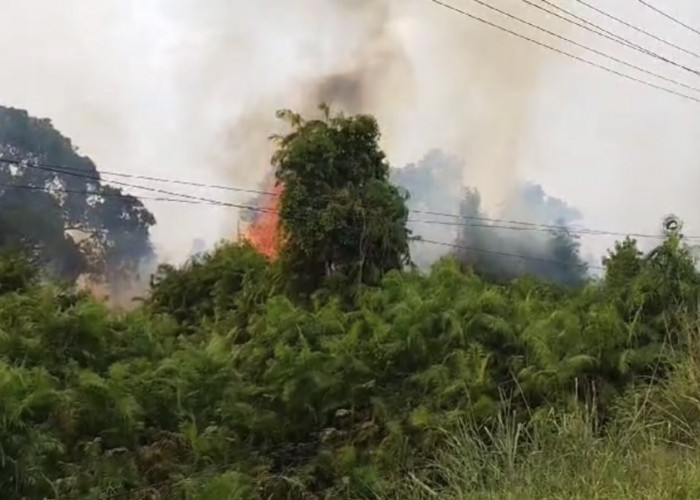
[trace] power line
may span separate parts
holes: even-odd
[[[606,53],[570,39],[564,36],[547,29],[537,24],[521,18],[511,13],[494,6],[483,0],[470,0],[486,8],[526,25],[567,42],[573,45],[638,71],[696,92],[700,92],[700,88],[694,87],[674,79],[670,78],[628,62]],[[699,102],[700,100],[694,99]]]
[[[663,239],[666,237],[660,234],[638,233],[631,233],[591,229],[583,227],[579,228],[575,226],[545,224],[524,222],[473,216],[459,216],[467,220],[480,220],[486,222],[480,224],[440,221],[431,220],[427,221],[423,220],[409,221],[415,223],[424,223],[430,225],[442,225],[464,227],[479,227],[510,230],[551,232],[556,231],[566,231],[574,235],[581,236],[610,236],[652,239]],[[687,239],[700,239],[700,236],[688,235],[683,236]],[[509,226],[500,224],[518,224],[521,226]]]
[[[436,4],[477,21],[517,37],[571,58],[597,68],[611,73],[621,77],[661,91],[669,93],[685,99],[700,103],[700,99],[655,84],[615,70],[555,47],[539,41],[470,13],[452,5],[445,3],[440,0],[429,0]]]
[[[414,213],[443,217],[484,221],[485,222],[501,222],[532,227],[536,226],[551,229],[565,229],[569,226],[561,226],[541,224],[523,221],[494,219],[486,217],[472,216],[465,216],[458,214],[424,210],[409,210]],[[0,158],[0,163],[7,163],[25,168],[37,168],[56,173],[65,173],[69,175],[92,180],[102,180],[98,177],[81,173],[79,169],[52,164],[42,163],[30,163],[14,160]],[[242,204],[231,204],[217,200],[211,200],[207,198],[194,197],[190,202],[194,204],[202,204],[232,206],[236,208],[254,211],[269,212],[273,210]],[[275,192],[262,190],[238,188],[231,186],[196,184],[200,186],[223,188],[230,191],[251,193],[260,195],[277,196]],[[24,185],[8,185],[4,187],[35,190],[45,190],[46,188],[40,186]],[[155,177],[150,177],[151,180],[169,183],[190,184],[189,182]],[[155,201],[163,201],[184,202],[188,200],[168,198],[149,198]],[[140,189],[153,189],[127,183],[120,183],[120,185]],[[77,194],[99,194],[87,191],[71,190]],[[118,174],[125,176],[130,176],[138,178],[148,177],[129,174]],[[181,193],[176,193],[177,196],[188,196]],[[139,194],[138,198],[147,199]]]
[[[615,33],[580,16],[562,7],[547,0],[539,0],[543,3],[558,11],[563,13],[580,22],[575,22],[561,15],[546,9],[527,0],[522,1],[536,8],[565,21],[580,27],[628,47],[642,52],[646,54],[651,54],[651,52],[640,45],[620,36]]]
[[[427,221],[423,220],[408,219],[406,223],[420,223],[434,225],[479,227],[495,229],[502,229],[536,231],[546,231],[550,232],[556,229],[570,229],[568,226],[559,226],[519,221],[502,221],[511,224],[520,224],[520,226],[513,226],[489,224],[485,222],[496,222],[500,220],[483,217],[475,217],[463,216],[466,218],[484,222],[484,223],[467,224],[455,222],[432,220]],[[132,195],[116,193],[104,193],[85,190],[61,189],[62,192],[92,196],[122,198],[132,198]],[[24,190],[53,194],[50,188],[39,186],[14,184],[0,184],[0,188]],[[162,197],[140,197],[136,198],[157,201],[218,206],[209,202]],[[247,205],[237,205],[237,208],[264,213],[279,213],[274,209],[269,209]],[[413,211],[413,212],[454,217],[463,217],[455,214],[446,214],[435,212]],[[584,230],[571,229],[573,233],[592,234],[600,234],[593,230],[589,233]],[[614,233],[612,234],[624,235],[624,233]],[[659,236],[647,235],[652,238]]]
[[[199,183],[165,178],[113,172],[99,172],[113,175],[132,178],[145,179],[161,182],[219,189],[235,192],[243,192],[253,194],[269,196],[278,196],[277,192],[247,188],[240,188],[232,186]],[[412,213],[442,217],[473,220],[488,222],[494,222],[540,228],[552,230],[561,229],[569,229],[571,226],[545,224],[514,220],[499,219],[477,216],[468,216],[457,214],[426,210],[420,210],[410,209]],[[46,163],[27,163],[16,160],[4,159],[0,158],[0,163],[7,163],[27,168],[43,168],[55,173],[66,173],[70,175],[93,180],[100,180],[97,176],[86,175],[76,168]],[[185,202],[193,204],[219,205],[232,206],[226,202],[198,197],[194,200],[188,200],[158,197],[149,197],[138,195],[139,199],[148,199],[154,201],[177,202]],[[254,211],[269,212],[273,210],[242,204],[234,204],[235,208]],[[15,185],[4,185],[8,188],[26,189],[43,191],[45,187],[28,185]],[[79,194],[99,194],[88,191],[64,189],[64,191]],[[127,183],[120,183],[120,185],[140,189],[150,189],[140,186]],[[436,221],[434,222],[448,225],[452,223]],[[621,235],[624,233],[612,233]],[[646,235],[652,238],[656,236]],[[608,234],[607,230],[602,232]]]
[[[423,243],[463,250],[471,252],[493,255],[523,260],[528,260],[557,265],[570,265],[567,262],[530,255],[512,253],[489,249],[481,248],[454,243],[442,242],[424,238],[421,236],[413,236],[409,240],[416,243]],[[536,228],[499,226],[490,224],[460,224],[463,226],[493,229],[532,230],[544,231],[546,228]],[[27,189],[37,192],[42,192],[51,193],[48,189],[35,186],[15,185],[8,185],[0,184],[0,188]],[[153,198],[162,201],[181,202],[190,203],[198,203],[193,201],[167,198]],[[441,224],[440,221],[409,221],[408,222],[435,224]],[[604,270],[605,268],[601,266],[593,265],[586,263],[587,268],[594,269]],[[92,192],[84,191],[83,194],[104,196],[104,195]],[[106,194],[106,196],[127,197],[116,193]],[[260,210],[251,206],[250,209],[255,210]],[[76,189],[69,192],[79,192]]]
[[[524,260],[529,260],[560,265],[569,265],[565,262],[531,255],[518,254],[489,249],[481,248],[455,243],[442,242],[425,238],[421,236],[415,236],[410,238],[412,242],[429,244],[474,252]],[[530,223],[533,227],[523,227],[501,226],[494,224],[485,224],[447,223],[443,221],[412,221],[410,220],[406,222],[433,224],[439,224],[457,225],[469,227],[480,227],[490,229],[528,230],[549,231],[553,228],[559,227],[567,229],[571,232],[576,233],[570,229],[563,226],[552,226],[536,227],[538,224]],[[0,184],[0,188],[23,189],[50,193],[49,189],[36,186],[20,185],[6,185]],[[192,203],[199,203],[195,201],[167,198],[153,198],[162,201],[166,201]],[[589,269],[597,269],[604,270],[605,268],[601,266],[586,264]],[[244,208],[257,211],[266,211],[257,207],[249,206],[243,206]],[[82,193],[88,195],[95,195],[102,196],[102,194],[88,191],[83,191]],[[106,193],[107,196],[126,197],[117,193]],[[637,235],[637,236],[658,238],[658,235]],[[475,217],[476,219],[495,220],[486,218]],[[624,233],[608,233],[624,236]],[[76,192],[81,193],[77,189],[70,192]]]
[[[547,224],[524,221],[501,219],[478,216],[470,216],[430,211],[408,210],[414,213],[455,218],[464,220],[477,221],[476,223],[471,223],[447,221],[407,219],[407,223],[464,227],[528,231],[535,231],[550,232],[558,230],[566,230],[573,234],[580,235],[628,236],[632,237],[660,239],[664,236],[649,234],[634,234],[586,228],[577,228],[572,226]],[[140,197],[136,199],[148,199],[152,201],[157,201],[218,206],[220,203],[211,203],[204,201],[190,200],[162,197]],[[105,193],[83,190],[62,189],[63,192],[93,196],[127,198],[134,196],[116,193]],[[0,188],[26,190],[51,194],[51,189],[40,186],[13,184],[0,184]],[[237,208],[262,213],[279,213],[274,209],[269,209],[242,204],[229,204]]]
[[[521,228],[504,226],[498,224],[508,224],[543,231],[563,230],[582,235],[599,235],[659,239],[664,237],[658,235],[639,233],[627,233],[618,231],[602,230],[582,227],[578,228],[570,225],[558,225],[508,219],[503,219],[480,216],[472,216],[434,211],[410,209],[411,213],[457,219],[484,222],[483,226],[495,228],[516,230]],[[150,197],[140,195],[136,198],[158,201],[221,206],[263,213],[275,212],[275,210],[245,204],[233,203],[158,189],[122,182],[117,183],[122,186],[158,192],[186,198]],[[98,176],[79,173],[79,169],[44,163],[32,163],[0,158],[0,163],[7,163],[26,168],[35,168],[91,180],[102,181]],[[279,194],[269,191],[218,185],[218,187],[232,191],[274,196]],[[441,225],[451,225],[481,227],[482,225],[442,221],[427,221],[431,223]],[[85,191],[64,189],[65,192],[70,192],[76,194],[114,196],[118,194],[98,193],[90,191]],[[6,185],[5,187],[21,189],[38,190],[47,190],[43,187],[28,185]],[[154,177],[149,177],[153,180],[173,183],[188,184],[188,181],[183,181]],[[700,238],[700,236],[687,236],[687,239]],[[426,221],[411,221],[417,223],[421,223]],[[122,174],[127,176],[132,174]]]
[[[516,230],[523,228],[498,225],[503,224],[523,226],[527,229],[533,229],[550,231],[557,230],[566,230],[576,234],[587,235],[628,236],[638,238],[660,239],[664,237],[657,234],[631,233],[582,227],[541,223],[509,219],[504,219],[481,216],[472,216],[427,210],[409,209],[410,213],[464,220],[484,222],[484,227],[491,227]],[[276,210],[258,207],[245,204],[238,204],[198,197],[191,197],[182,193],[172,193],[177,196],[184,196],[188,199],[161,197],[151,197],[140,195],[125,195],[155,201],[211,205],[228,207],[263,213],[276,212]],[[224,189],[229,191],[271,196],[278,196],[277,192],[222,185],[211,185],[172,179],[110,172],[111,175],[118,175],[128,177],[147,179],[162,182]],[[82,174],[80,169],[48,163],[30,163],[14,160],[0,158],[0,163],[7,163],[27,168],[43,168],[53,172],[62,173],[92,180],[101,180],[98,176]],[[108,196],[125,196],[115,193],[98,193],[89,191],[62,189],[66,192],[77,194]],[[47,190],[43,186],[19,185],[4,185],[9,188],[36,190]],[[448,225],[465,226],[465,223],[441,221],[419,221],[415,220],[410,222],[420,223],[424,222],[441,225]],[[153,189],[128,183],[119,183],[123,186],[149,190]],[[469,224],[473,227],[482,227],[482,225]],[[690,239],[700,236],[685,236]]]
[[[583,0],[574,0],[578,3],[602,15],[642,34],[668,46],[676,49],[687,54],[700,59],[700,53],[684,48],[645,30],[607,12],[602,9]]]
[[[534,3],[529,0],[520,0],[531,6],[588,31],[626,47],[667,63],[696,75],[700,75],[700,71],[694,69],[677,62],[644,47],[605,28],[582,17],[562,7],[547,0],[539,0],[543,3],[577,20],[578,21],[574,21]]]
[[[656,7],[644,0],[636,0],[643,5],[659,14],[675,23],[699,35],[700,35],[700,31],[693,27],[683,22],[667,13]]]
[[[501,223],[519,225],[530,227],[537,227],[554,230],[559,229],[570,229],[570,226],[542,224],[524,221],[510,220],[476,216],[466,216],[458,214],[424,210],[411,210],[413,213],[433,216]],[[0,163],[7,163],[25,168],[39,168],[56,173],[65,173],[69,175],[92,180],[102,180],[95,176],[81,173],[79,169],[52,164],[42,163],[30,163],[14,160],[0,158]],[[196,197],[189,202],[196,204],[222,205],[242,209],[261,212],[269,212],[273,210],[242,204],[232,204],[217,200],[211,200],[207,198]],[[238,192],[238,191],[260,195],[277,196],[275,192],[262,190],[237,188],[233,186],[214,185],[210,187],[224,188],[230,191]],[[14,187],[20,189],[44,190],[44,187],[28,185],[9,185],[5,187]],[[150,177],[150,179],[162,182],[171,183],[189,184],[189,182],[155,177]],[[157,197],[150,200],[157,201],[187,202],[187,200]],[[120,183],[120,185],[140,189],[152,189],[128,183]],[[98,194],[94,192],[73,190],[78,194]],[[181,193],[176,193],[177,196],[188,196]],[[134,176],[142,179],[147,176]],[[138,198],[149,199],[139,195]],[[127,177],[132,174],[122,174]],[[210,186],[204,184],[200,186]]]
[[[186,199],[235,208],[246,208],[244,205],[216,200],[204,197],[196,196],[155,188],[127,183],[119,181],[109,181],[112,183],[121,186],[135,188],[167,195],[179,197]],[[16,160],[0,159],[0,163],[12,164],[21,168],[25,168],[36,169],[56,173],[60,173],[71,176],[95,181],[102,182],[100,175],[92,175],[85,173],[78,173],[77,169],[72,169],[75,171],[70,171],[61,167],[50,166],[38,163],[33,164],[26,162]]]
[[[481,253],[495,255],[517,259],[538,261],[545,263],[561,265],[568,265],[569,263],[563,261],[544,258],[528,255],[518,254],[468,246],[456,243],[451,243],[443,242],[417,237],[413,241],[448,247],[470,251],[477,253]],[[592,269],[605,270],[605,267],[601,266],[587,264],[587,267]]]
[[[61,192],[73,194],[79,194],[87,196],[95,196],[109,198],[135,198],[140,200],[144,200],[164,202],[169,202],[191,204],[203,204],[216,206],[217,204],[208,203],[192,200],[174,198],[162,197],[139,196],[122,193],[110,193],[62,188]],[[26,190],[51,194],[53,192],[48,188],[40,186],[13,184],[0,184],[0,188],[11,189]]]
[[[406,223],[459,227],[481,228],[495,230],[547,232],[551,233],[558,230],[565,231],[573,235],[582,236],[605,236],[628,237],[650,239],[663,239],[664,235],[643,233],[631,233],[596,229],[566,225],[558,225],[515,220],[493,218],[480,216],[471,216],[419,210],[408,210],[413,213],[447,217],[460,219],[463,221],[451,221],[407,219]],[[137,197],[154,201],[216,206],[220,205],[201,201],[162,197]],[[62,189],[63,192],[93,196],[121,198],[130,198],[134,196],[116,193],[104,193],[82,190]],[[38,186],[14,184],[0,184],[0,188],[26,190],[53,194],[49,188]],[[235,204],[236,208],[262,213],[279,213],[274,209],[270,209],[241,204]],[[686,239],[700,239],[700,236],[685,235]],[[477,221],[475,222],[462,222],[464,221]]]
[[[216,184],[210,184],[134,174],[106,171],[99,171],[97,175],[86,173],[84,169],[49,163],[37,162],[30,163],[19,159],[0,158],[0,163],[12,165],[21,168],[37,169],[56,173],[60,173],[75,177],[101,182],[105,180],[100,176],[105,175],[175,184],[204,188],[215,189],[253,194],[275,196],[276,192],[246,188],[242,188]],[[121,186],[128,187],[175,196],[181,196],[188,199],[227,206],[227,202],[180,193],[160,190],[161,189],[105,179],[110,183]]]
[[[248,188],[241,188],[218,184],[210,184],[191,181],[180,180],[120,172],[99,170],[99,177],[94,177],[94,180],[101,180],[102,175],[112,176],[116,177],[169,183],[211,189],[215,189],[238,192],[245,192],[255,194],[264,194],[275,195],[276,193],[269,191],[264,191]],[[35,163],[33,164],[62,171],[80,173],[86,175],[85,170],[80,168],[48,163]],[[5,158],[0,158],[0,163],[8,164],[18,166],[32,166],[20,160]]]

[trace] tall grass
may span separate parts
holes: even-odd
[[[679,356],[672,373],[666,381],[653,383],[621,397],[609,423],[603,429],[586,405],[560,412],[553,410],[535,417],[527,426],[517,423],[505,409],[487,428],[465,423],[455,432],[450,433],[446,444],[436,456],[433,466],[429,470],[408,473],[396,490],[378,495],[382,499],[421,500],[438,498],[447,500],[608,499],[700,499],[700,336],[698,327],[687,331],[687,349]]]

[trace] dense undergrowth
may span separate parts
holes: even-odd
[[[697,498],[700,494],[700,340],[697,330],[700,279],[690,252],[677,232],[667,236],[652,253],[643,255],[632,240],[621,241],[605,260],[602,278],[567,280],[573,287],[556,286],[527,274],[508,281],[491,260],[486,273],[477,261],[446,257],[425,274],[409,268],[406,198],[388,182],[388,168],[376,143],[379,131],[371,117],[330,117],[310,122],[285,112],[293,127],[273,160],[285,189],[280,202],[279,253],[274,263],[246,244],[224,244],[179,268],[162,265],[143,304],[129,312],[118,312],[70,287],[53,285],[22,257],[0,255],[0,491],[6,499],[170,499],[205,500],[379,498],[485,498]],[[561,232],[552,240],[567,251],[572,272],[581,272],[575,245]]]
[[[328,295],[301,306],[275,290],[275,269],[248,246],[226,245],[181,269],[163,269],[155,281],[153,297],[139,310],[117,315],[83,294],[31,282],[20,260],[2,266],[0,305],[0,488],[6,498],[344,498],[348,497],[535,498],[653,498],[665,488],[692,496],[700,485],[697,467],[698,363],[693,324],[683,322],[695,315],[696,273],[677,238],[669,238],[649,260],[628,252],[631,244],[622,245],[608,263],[608,277],[576,291],[562,290],[526,277],[507,285],[491,285],[447,258],[427,274],[392,271],[376,286],[362,288],[352,309]]]

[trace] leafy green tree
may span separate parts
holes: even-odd
[[[700,297],[700,275],[697,271],[695,261],[690,249],[683,241],[682,234],[671,234],[656,248],[646,257],[647,265],[638,288],[643,298],[643,312],[647,323],[655,326],[663,335],[662,340],[670,338],[674,343],[682,340],[675,336],[682,330],[685,319],[684,315],[692,316],[697,314]]]
[[[320,119],[306,120],[291,111],[281,111],[277,114],[290,125],[292,130],[289,134],[277,137],[279,147],[273,158],[277,179],[284,187],[279,206],[281,229],[281,261],[293,289],[306,296],[325,284],[334,283],[337,289],[351,290],[358,284],[376,284],[387,271],[400,268],[409,262],[407,219],[408,213],[404,197],[389,181],[389,167],[378,144],[380,133],[376,120],[368,115],[349,116],[331,115],[329,108],[322,106],[323,115]]]
[[[609,250],[607,255],[603,260],[603,264],[605,268],[605,281],[610,287],[619,288],[627,288],[631,281],[641,273],[644,267],[643,253],[638,248],[637,241],[629,237],[621,242],[616,242],[613,250]]]
[[[678,317],[680,311],[691,313],[697,309],[698,292],[700,291],[700,279],[691,250],[683,241],[682,234],[671,234],[665,238],[663,242],[646,255],[639,251],[635,240],[628,238],[621,243],[617,243],[614,250],[603,261],[606,268],[606,285],[626,320],[632,321],[636,317],[636,323],[648,330],[654,323],[659,331],[654,335],[665,336],[669,328],[669,322]]]
[[[31,117],[26,111],[13,108],[0,107],[0,233],[0,245],[24,251],[31,259],[53,275],[72,281],[81,273],[93,273],[112,283],[116,277],[135,272],[139,261],[153,257],[148,231],[155,221],[153,216],[136,197],[125,194],[119,189],[103,185],[95,164],[87,157],[79,154],[72,142],[55,129],[50,120]]]
[[[0,246],[11,251],[22,252],[34,263],[41,267],[52,275],[73,281],[88,268],[88,255],[81,250],[80,245],[66,233],[66,226],[60,203],[51,193],[7,187],[15,184],[14,181],[0,187]],[[0,169],[7,167],[0,165]]]

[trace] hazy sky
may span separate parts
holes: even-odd
[[[644,87],[493,30],[424,0],[64,0],[0,0],[4,22],[0,37],[0,102],[49,118],[103,169],[255,188],[266,168],[264,147],[277,107],[296,106],[313,79],[349,67],[380,52],[376,32],[399,47],[405,63],[399,78],[371,82],[369,107],[380,118],[390,159],[397,165],[416,160],[433,147],[442,147],[465,158],[468,166],[461,181],[481,187],[487,203],[495,203],[506,187],[519,178],[539,182],[550,193],[581,209],[589,227],[625,232],[656,231],[662,215],[674,211],[685,218],[687,231],[700,235],[700,168],[700,104]],[[164,257],[181,258],[189,252],[192,240],[199,237],[210,243],[234,231],[237,214],[229,208],[155,203],[149,204],[160,222],[153,235]],[[519,15],[622,58],[700,88],[700,78],[546,17],[520,0],[486,0]],[[651,12],[636,0],[588,0],[624,19],[700,53],[700,37]],[[680,61],[700,68],[700,60],[668,49],[592,13],[573,0],[550,0]],[[700,1],[668,0],[661,5],[690,24],[700,26]],[[146,185],[245,204],[246,195],[142,182]],[[451,0],[452,4],[531,35],[536,32],[489,13],[470,0]],[[633,74],[632,70],[546,37],[547,43]],[[608,237],[587,239],[586,248],[599,253],[612,242]]]

